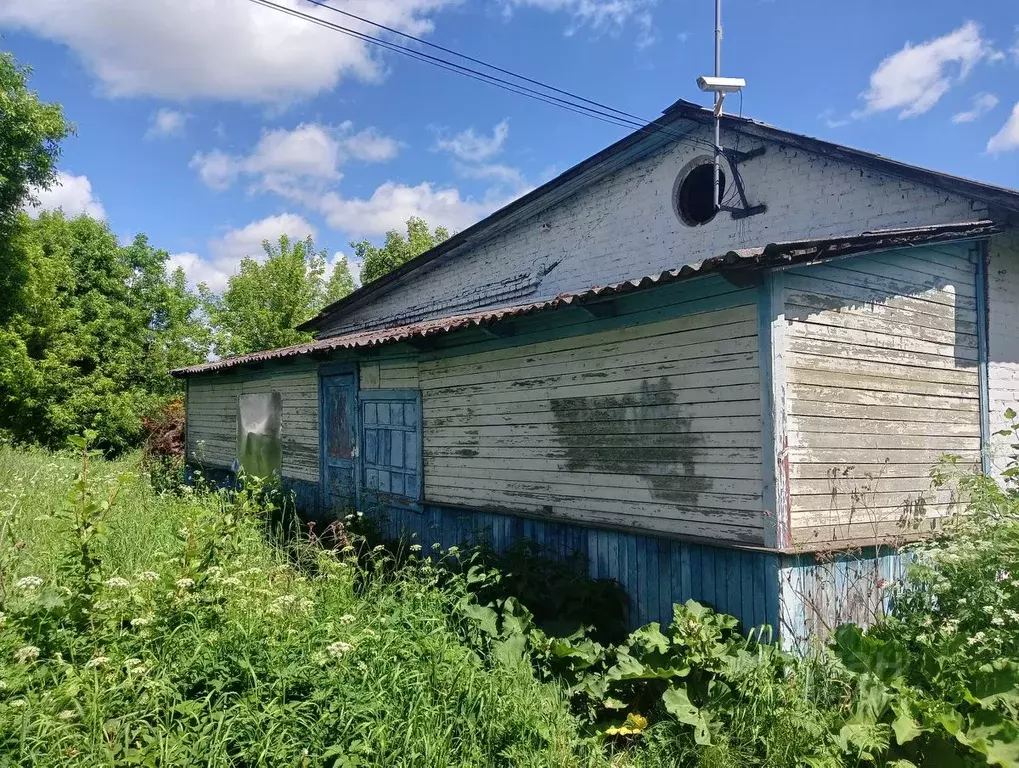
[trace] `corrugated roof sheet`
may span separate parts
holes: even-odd
[[[444,317],[405,325],[369,330],[316,340],[301,344],[223,359],[171,371],[173,376],[184,376],[224,370],[247,364],[292,358],[317,353],[368,348],[438,335],[490,324],[533,313],[578,305],[686,279],[711,272],[731,272],[828,260],[858,253],[988,236],[1000,230],[993,221],[976,221],[905,229],[883,230],[842,237],[773,243],[763,247],[732,250],[723,254],[654,275],[645,276],[610,285],[595,287],[581,293],[562,295],[543,301]]]

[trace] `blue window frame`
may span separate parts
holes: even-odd
[[[417,390],[362,390],[360,392],[360,422],[362,434],[361,477],[361,489],[390,503],[417,508],[423,497],[421,392]]]

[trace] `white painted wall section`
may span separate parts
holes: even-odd
[[[470,250],[455,254],[337,319],[320,333],[324,337],[362,328],[393,325],[484,308],[519,304],[660,272],[737,248],[779,241],[860,233],[866,230],[967,221],[987,216],[986,207],[937,189],[866,170],[800,150],[768,142],[766,154],[740,165],[750,204],[766,203],[767,213],[736,221],[724,212],[706,225],[692,228],[681,223],[673,209],[673,187],[678,175],[693,161],[709,159],[701,145],[682,140],[649,157],[633,163],[576,194],[547,211]],[[731,134],[723,136],[727,147],[739,140],[741,149],[750,150],[762,144],[759,139]],[[708,141],[707,129],[694,136]]]
[[[994,434],[1007,426],[1004,416],[1005,410],[1009,408],[1019,411],[1019,232],[1014,229],[992,238],[989,249],[989,261],[987,270],[989,323],[988,344],[989,351],[988,372],[989,397],[988,402],[991,437],[991,454],[992,468],[999,473],[1008,465],[1013,449],[1009,446],[1016,441]]]

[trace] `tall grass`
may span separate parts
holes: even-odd
[[[432,584],[429,564],[373,577],[350,558],[321,551],[303,559],[312,567],[301,572],[264,539],[258,522],[221,495],[156,495],[131,460],[91,462],[91,479],[99,519],[94,547],[99,573],[88,575],[74,569],[79,558],[68,495],[81,460],[68,456],[0,449],[0,513],[10,526],[1,551],[6,618],[0,630],[0,765],[305,766],[567,766],[590,762],[559,687],[535,680],[529,669],[489,663],[464,644],[450,622],[450,595]],[[76,594],[87,590],[82,579],[96,583],[95,598],[75,620]],[[114,505],[106,512],[102,503],[123,473]]]

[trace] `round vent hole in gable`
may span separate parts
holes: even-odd
[[[682,222],[690,226],[696,226],[709,223],[718,212],[713,200],[714,194],[714,165],[710,161],[693,167],[679,182],[675,194],[675,209]],[[723,200],[726,188],[726,177],[724,171],[720,171],[720,193],[719,200]]]

